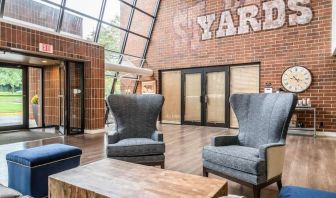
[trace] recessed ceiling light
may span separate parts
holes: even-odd
[[[47,63],[47,61],[46,60],[42,60],[42,63]]]

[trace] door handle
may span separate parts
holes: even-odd
[[[204,96],[204,103],[208,103],[208,96],[206,96],[208,95]]]

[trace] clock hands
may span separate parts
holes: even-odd
[[[298,78],[296,78],[293,74],[292,78],[289,79],[293,79],[294,78],[297,82],[302,81]]]

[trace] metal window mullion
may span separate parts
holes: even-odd
[[[94,42],[98,42],[100,30],[101,28],[102,21],[104,14],[106,6],[106,0],[103,0],[102,2],[101,9],[98,22],[97,24],[96,31],[94,39]]]
[[[64,10],[66,2],[66,0],[62,0],[60,7],[60,12],[57,26],[55,31],[59,33],[61,30],[62,25],[64,16]]]
[[[153,17],[156,17],[151,14],[143,10],[136,7],[136,0],[134,1],[133,5],[123,0],[118,0],[121,2],[138,11],[150,17],[155,18]]]
[[[125,51],[125,49],[127,42],[129,33],[132,23],[135,9],[133,8],[131,11],[127,27],[127,31],[126,31],[122,47],[121,52],[122,55]],[[134,5],[136,4],[137,0],[134,0]],[[121,59],[120,64],[122,60],[123,59]]]
[[[105,21],[102,21],[102,23],[113,27],[124,31],[127,32],[129,32],[133,34],[148,40],[149,38],[147,37],[132,31],[126,28],[123,28],[119,26],[113,24]]]
[[[144,51],[142,58],[143,59],[145,59],[147,55],[149,44],[153,31],[156,20],[157,15],[161,0],[157,0],[157,4],[155,10],[155,17],[152,22],[149,33],[148,37],[150,38],[150,39],[146,41],[146,43]],[[142,62],[142,66],[143,68],[143,64]]]
[[[143,58],[139,56],[138,56],[125,53],[122,54],[121,52],[113,51],[115,50],[105,49],[105,51],[111,52],[116,54],[129,56],[134,58],[141,59]]]
[[[3,18],[4,14],[5,2],[5,0],[1,0],[1,4],[0,7],[1,5],[0,12],[0,18]]]

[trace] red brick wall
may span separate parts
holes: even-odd
[[[99,129],[104,128],[104,114],[105,110],[104,101],[104,48],[98,45],[84,42],[52,34],[50,34],[34,30],[19,26],[9,24],[4,22],[0,22],[0,48],[8,48],[8,47],[21,49],[27,51],[38,52],[39,43],[45,43],[53,45],[55,55],[64,57],[64,59],[69,58],[73,58],[87,60],[85,64],[85,119],[85,129]]]
[[[162,0],[147,56],[147,67],[155,70],[155,77],[158,78],[158,69],[183,68],[202,66],[225,65],[259,62],[261,67],[261,92],[266,82],[271,82],[276,90],[281,87],[281,76],[285,68],[296,65],[302,65],[311,70],[313,77],[313,82],[311,86],[306,92],[299,94],[299,98],[306,97],[311,98],[313,106],[317,107],[317,121],[318,125],[323,121],[324,127],[318,129],[322,131],[336,131],[336,58],[331,56],[331,0],[312,0],[311,6],[314,16],[309,25],[288,26],[288,16],[292,11],[286,10],[286,22],[284,26],[275,30],[261,31],[252,33],[221,38],[214,38],[205,41],[201,41],[202,30],[196,22],[197,16],[216,13],[216,19],[211,28],[213,36],[218,27],[221,12],[224,11],[224,0],[195,1],[191,0]],[[260,10],[262,1],[246,0],[244,5],[257,4],[259,8],[258,20],[265,20]],[[305,121],[307,125],[311,125],[309,116],[302,117],[298,119]],[[236,13],[233,13],[235,26],[238,26],[238,19]]]

